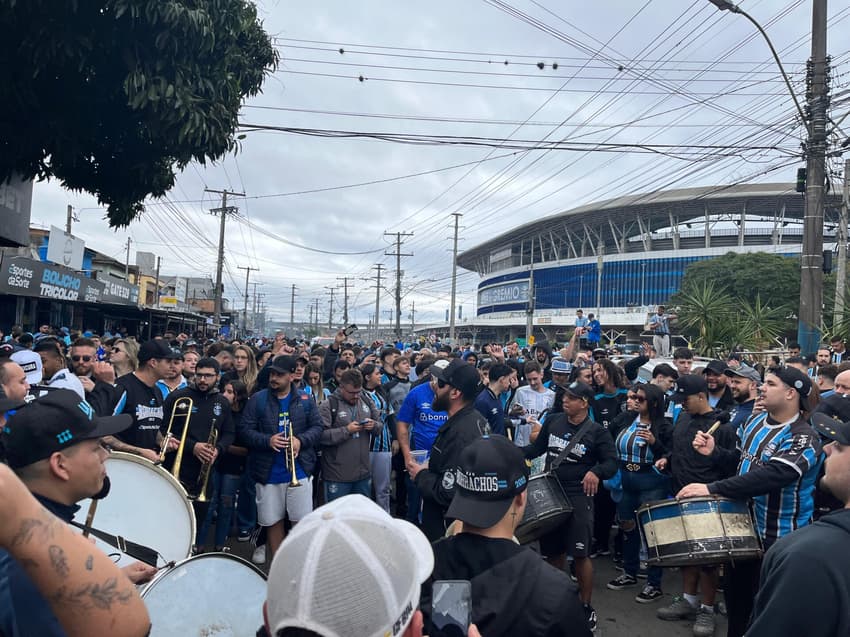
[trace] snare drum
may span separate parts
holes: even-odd
[[[254,637],[263,622],[262,607],[267,595],[266,576],[250,562],[226,553],[206,553],[186,559],[171,568],[162,570],[142,591],[141,596],[147,607],[152,623],[151,637],[192,636],[198,635],[228,637]]]
[[[726,562],[761,558],[762,550],[747,503],[713,496],[675,500],[656,501],[642,505],[637,511],[637,516],[648,553],[647,564],[659,566],[684,566],[716,564]]]
[[[570,516],[572,512],[572,507],[557,477],[550,473],[546,473],[533,476],[529,479],[527,490],[527,502],[523,517],[515,532],[515,536],[522,545],[538,539],[547,533],[564,523]]]
[[[148,547],[160,553],[166,562],[179,561],[190,556],[196,533],[196,518],[185,490],[173,476],[161,467],[142,457],[122,452],[112,452],[105,463],[111,486],[108,496],[99,502],[91,526],[114,535],[121,535],[126,539]],[[107,554],[119,554],[118,564],[121,568],[137,560],[96,538],[97,546]],[[80,502],[82,516],[88,511],[91,499]]]

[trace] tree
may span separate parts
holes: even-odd
[[[691,345],[698,353],[713,356],[716,350],[726,348],[734,334],[732,319],[734,315],[732,311],[734,300],[721,286],[716,285],[714,280],[705,280],[700,282],[692,282],[687,288],[683,288],[676,296],[678,324],[683,331],[691,337]]]
[[[142,210],[146,196],[162,197],[174,184],[175,173],[192,161],[206,163],[236,149],[237,114],[243,98],[259,93],[265,75],[275,68],[279,57],[257,16],[255,5],[246,0],[104,0],[97,2],[34,0],[0,0],[0,19],[5,35],[0,41],[0,79],[6,96],[0,104],[0,182],[17,173],[26,178],[58,178],[66,188],[91,192],[107,207],[110,227],[127,226]]]

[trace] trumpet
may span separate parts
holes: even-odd
[[[206,492],[211,468],[213,463],[210,461],[205,461],[202,465],[197,481],[197,487],[199,490],[199,494],[197,497],[197,502],[207,502]],[[215,447],[218,439],[218,432],[215,426],[215,419],[213,419],[211,425],[210,432],[207,443],[210,447]]]
[[[293,435],[291,421],[288,426],[288,439],[289,443],[286,452],[286,466],[291,475],[291,479],[288,487],[299,487],[301,484],[296,475],[296,466],[295,461],[296,457],[292,441]]]
[[[178,411],[185,411],[185,422],[173,466],[171,472],[173,476],[179,480],[179,476],[183,453],[185,448],[194,402],[192,398],[184,397],[175,401],[170,417],[167,431],[163,442],[159,460],[161,464],[164,461],[168,445],[168,440],[172,434],[173,423]],[[181,418],[184,414],[179,414]]]

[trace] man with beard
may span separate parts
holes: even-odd
[[[703,373],[708,389],[708,401],[710,406],[720,411],[725,411],[734,406],[735,402],[729,387],[727,387],[727,378],[725,374],[728,367],[723,361],[717,360],[711,360],[704,369]]]
[[[478,391],[479,375],[474,367],[459,359],[454,359],[444,368],[432,366],[431,371],[437,382],[431,407],[435,411],[445,411],[449,418],[439,429],[431,449],[430,459],[421,465],[412,458],[407,463],[407,469],[423,500],[422,515],[422,530],[431,542],[435,541],[444,535],[446,528],[444,515],[452,500],[455,490],[455,471],[458,465],[460,453],[468,444],[490,431],[487,421],[475,408],[473,404]]]
[[[188,381],[182,374],[184,363],[184,355],[179,349],[171,348],[171,355],[169,358],[165,376],[156,382],[156,386],[162,395],[163,401],[173,392],[184,388],[188,386]]]
[[[736,404],[730,412],[730,424],[735,430],[746,422],[752,414],[758,394],[758,389],[761,383],[761,378],[757,370],[744,364],[736,368],[728,368],[724,373],[728,380],[728,385]]]
[[[201,502],[196,498],[205,492],[208,501],[212,493],[211,471],[216,459],[234,442],[235,432],[229,401],[218,391],[219,366],[214,358],[204,358],[199,361],[196,367],[193,385],[171,392],[165,400],[162,410],[166,416],[163,420],[158,438],[160,445],[167,444],[168,451],[164,463],[165,468],[170,471],[176,461],[179,442],[183,437],[185,424],[189,424],[181,460],[180,472],[177,477],[191,498],[197,520],[206,519],[209,502]],[[165,440],[168,430],[168,424],[173,413],[174,415],[169,439]],[[208,474],[205,485],[200,473],[205,466]],[[202,545],[205,539],[200,537],[196,539],[196,546]],[[190,399],[192,403],[191,413],[188,409]],[[214,431],[216,439],[210,442]]]
[[[74,392],[66,389],[57,389],[18,409],[8,419],[1,434],[8,464],[44,508],[66,523],[71,523],[79,509],[78,502],[87,498],[105,496],[106,474],[104,463],[109,454],[100,442],[103,436],[117,434],[133,423],[128,415],[97,417],[93,409]],[[10,636],[58,637],[65,634],[44,597],[40,595],[21,565],[0,550],[0,633]],[[95,590],[67,592],[76,596],[81,612],[128,603],[132,596],[133,585],[150,581],[157,569],[141,563],[134,563],[122,569],[127,578],[122,581],[110,579]],[[20,539],[37,536],[46,542],[51,536],[47,523],[32,520]],[[50,550],[51,566],[61,574],[68,566],[67,557],[58,545]]]
[[[817,413],[823,413],[833,418],[843,421],[850,421],[850,370],[846,370],[837,375],[834,382],[834,393],[820,401],[814,411]]]
[[[552,356],[552,348],[546,340],[538,342],[533,346],[532,351],[535,360],[540,366],[543,377],[543,381],[547,382],[551,380],[551,371],[550,367]]]
[[[114,368],[109,363],[98,361],[95,342],[86,338],[78,338],[71,347],[70,356],[72,371],[80,381],[85,392],[85,400],[94,407],[98,415],[111,415],[121,394],[114,388],[115,376]]]

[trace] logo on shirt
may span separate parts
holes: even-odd
[[[447,471],[443,473],[441,484],[444,490],[449,490],[453,489],[455,482],[455,474],[451,471]]]
[[[141,405],[136,405],[136,420],[155,419],[163,420],[163,410],[162,406],[153,407]]]
[[[213,407],[213,412],[214,416],[219,417],[222,413],[222,409],[221,404],[217,403],[215,403]]]

